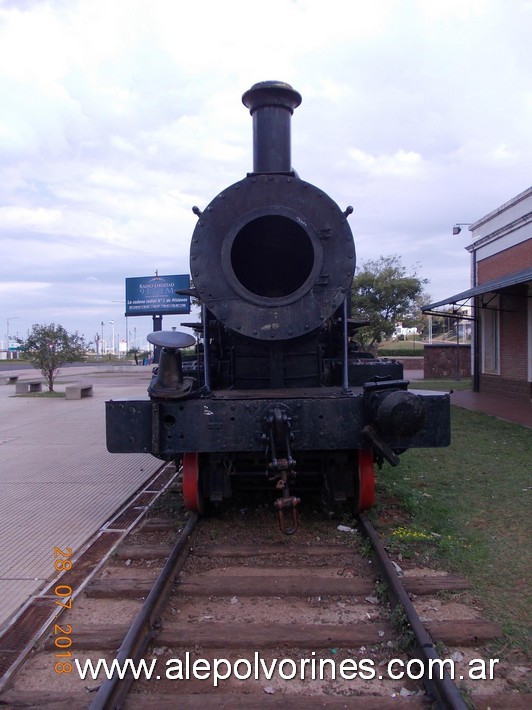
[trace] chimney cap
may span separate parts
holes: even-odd
[[[294,109],[301,104],[302,98],[300,94],[289,84],[284,82],[271,80],[256,83],[247,91],[242,95],[242,101],[246,107],[250,109],[252,115],[256,109],[265,106],[276,106],[288,109],[292,114]]]

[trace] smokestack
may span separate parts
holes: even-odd
[[[301,102],[301,95],[288,84],[277,81],[268,81],[255,84],[243,95],[242,100],[245,106],[249,108],[253,119],[253,173],[288,173],[292,171],[291,156],[291,144],[290,121],[293,111]]]

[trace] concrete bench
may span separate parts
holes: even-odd
[[[29,393],[42,392],[42,383],[38,381],[24,381],[20,382],[16,382],[16,394],[22,394]]]
[[[16,384],[18,380],[18,375],[8,375],[0,377],[0,381],[4,384]]]
[[[67,385],[65,389],[65,397],[67,400],[76,399],[80,399],[86,397],[93,397],[93,384],[77,384]]]

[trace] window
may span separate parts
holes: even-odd
[[[492,374],[499,374],[500,370],[499,348],[500,340],[499,301],[499,296],[489,298],[488,294],[487,305],[481,310],[482,330],[482,369],[483,373]]]

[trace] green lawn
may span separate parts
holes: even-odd
[[[473,591],[489,617],[503,624],[506,633],[504,641],[507,649],[526,651],[530,619],[531,599],[530,550],[531,544],[530,509],[532,454],[532,433],[530,429],[457,407],[452,407],[452,445],[445,449],[412,449],[401,456],[401,465],[396,468],[386,465],[377,474],[380,501],[374,514],[392,549],[467,575],[473,586]],[[389,511],[394,505],[399,507],[399,516],[390,516]]]
[[[386,350],[390,349],[397,350],[413,350],[411,349],[419,350],[419,356],[423,355],[424,345],[426,341],[422,341],[418,335],[415,340],[411,339],[407,340],[384,341],[379,344],[379,350]]]

